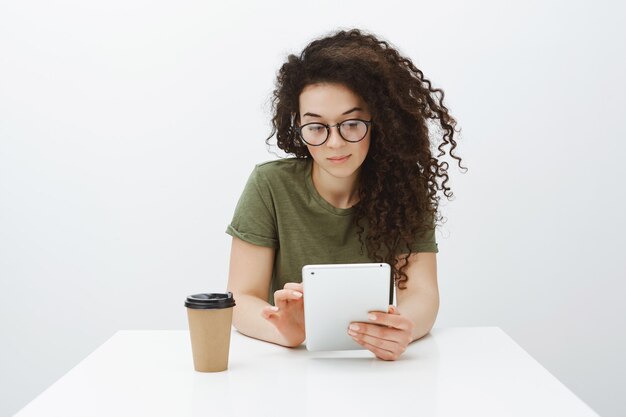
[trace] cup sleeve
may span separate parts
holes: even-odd
[[[262,175],[256,166],[248,179],[236,206],[231,223],[227,226],[226,233],[250,243],[260,246],[278,248],[278,234],[276,224],[276,216],[269,182]]]

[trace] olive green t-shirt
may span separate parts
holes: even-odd
[[[354,219],[354,208],[336,208],[322,198],[314,186],[311,175],[313,161],[309,158],[286,158],[257,164],[251,174],[237,203],[232,221],[226,229],[226,233],[253,244],[276,249],[273,271],[268,297],[269,303],[274,305],[273,295],[276,290],[282,289],[287,282],[302,282],[301,270],[304,265],[313,264],[373,262],[367,255],[366,247],[361,248]],[[411,252],[439,252],[433,230],[417,239],[411,246]],[[368,229],[364,221],[360,223],[366,227],[363,237],[364,240]]]

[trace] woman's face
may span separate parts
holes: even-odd
[[[300,119],[299,126],[309,123],[318,122],[330,125],[334,125],[348,119],[354,119],[371,120],[371,116],[365,102],[351,90],[342,84],[334,83],[317,83],[308,85],[302,91],[299,98]],[[325,143],[319,146],[306,145],[315,162],[319,168],[334,177],[343,178],[349,177],[357,173],[368,152],[370,143],[371,130],[369,127],[364,139],[355,143],[345,141],[340,135],[337,127],[330,128],[330,135]]]

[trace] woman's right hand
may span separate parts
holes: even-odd
[[[286,346],[293,347],[299,346],[305,339],[306,335],[305,331],[303,302],[304,296],[302,283],[297,283],[291,282],[285,284],[284,289],[275,291],[274,296],[275,306],[267,306],[261,311],[262,316],[273,324],[284,338]]]

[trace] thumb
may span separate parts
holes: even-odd
[[[389,305],[388,309],[388,313],[391,314],[398,315],[400,314],[397,308],[398,307],[392,306],[394,305]]]

